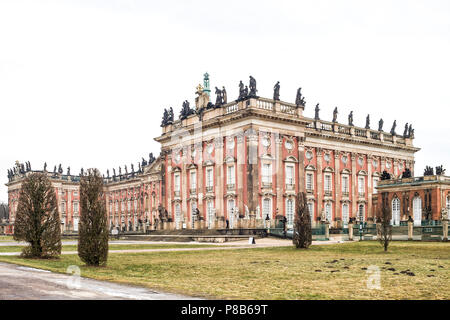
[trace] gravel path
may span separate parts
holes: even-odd
[[[176,300],[195,299],[197,298],[161,292],[139,287],[117,284],[105,281],[96,280],[64,274],[55,273],[48,271],[5,263],[0,263],[0,300],[58,300],[62,299],[67,300],[78,299],[91,300],[104,299],[102,300],[128,299],[139,300],[143,299],[148,300]]]

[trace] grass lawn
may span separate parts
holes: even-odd
[[[109,243],[109,250],[130,250],[137,249],[135,250],[142,249],[159,249],[182,248],[196,248],[215,247],[214,245],[202,244],[201,245],[195,244],[194,245],[190,244],[113,244]],[[0,253],[7,252],[21,252],[24,246],[0,246]],[[77,245],[62,245],[62,251],[77,251]]]
[[[330,245],[313,246],[306,250],[297,250],[291,247],[206,251],[165,252],[110,254],[107,267],[97,268],[84,266],[76,255],[61,256],[60,260],[32,260],[15,257],[0,257],[1,261],[10,262],[64,273],[69,265],[80,265],[82,276],[98,279],[132,284],[195,296],[224,299],[428,299],[450,299],[450,243],[404,242],[394,242],[390,245],[388,253],[384,253],[379,243],[370,241]],[[365,268],[375,266],[380,268],[381,290],[367,288],[366,283],[369,277]],[[415,276],[399,272],[407,270]]]
[[[0,241],[13,241],[13,237],[11,236],[0,236]]]

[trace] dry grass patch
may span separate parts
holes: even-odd
[[[63,256],[57,261],[33,261],[12,257],[1,257],[0,260],[13,262],[60,272],[64,272],[70,264],[81,265],[82,276],[144,286],[151,288],[196,296],[211,297],[225,299],[450,299],[450,243],[393,242],[386,254],[377,242],[361,242],[332,245],[312,246],[307,250],[297,250],[292,247],[288,247],[210,251],[165,252],[110,254],[107,268],[90,268],[82,265],[77,256]],[[367,289],[366,282],[368,278],[366,269],[370,266],[378,266],[381,272],[381,290]],[[407,270],[415,275],[400,273]]]

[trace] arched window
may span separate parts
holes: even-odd
[[[448,196],[447,194],[446,205],[448,212],[447,214],[450,215],[450,193]]]
[[[311,200],[309,203],[308,201],[308,208],[311,220],[311,225],[314,219],[314,204]]]
[[[288,228],[292,228],[293,227],[294,213],[294,200],[289,198],[289,199],[286,200],[286,212],[287,226]]]
[[[175,206],[175,221],[176,229],[180,229],[181,215],[181,207],[179,203],[176,203]]]
[[[345,228],[348,227],[349,215],[349,205],[346,203],[345,202],[342,206],[342,215],[343,225]]]
[[[325,217],[328,222],[331,222],[332,220],[332,208],[331,203],[327,202],[325,205]]]
[[[418,196],[416,196],[413,200],[413,213],[414,225],[417,226],[421,226],[422,214],[422,201],[420,197]]]
[[[359,221],[361,222],[365,221],[365,215],[364,213],[365,209],[363,204],[360,204],[358,207],[358,211]]]
[[[265,220],[267,217],[268,216],[270,220],[271,216],[272,202],[270,198],[265,198],[263,201],[263,219]]]
[[[214,214],[213,201],[209,200],[211,201],[207,201],[207,211],[208,227],[209,229],[213,228],[214,222]]]
[[[392,201],[392,211],[391,224],[395,226],[398,226],[400,223],[400,199],[398,198],[394,198]]]
[[[233,228],[234,223],[235,219],[235,203],[234,199],[229,199],[227,203],[228,218],[229,224],[229,228]]]
[[[195,214],[197,207],[197,202],[195,201],[191,201],[191,225],[193,230],[195,227],[196,216]]]

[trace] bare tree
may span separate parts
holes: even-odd
[[[22,184],[20,192],[16,216],[14,224],[14,240],[19,241],[25,241],[30,244],[22,250],[22,256],[26,257],[41,258],[49,258],[58,256],[61,252],[61,233],[60,220],[55,192],[50,181],[46,175],[42,173],[32,173],[25,178]]]
[[[307,248],[311,245],[312,241],[311,219],[307,204],[306,195],[304,192],[299,192],[296,197],[296,207],[294,223],[293,242],[296,248]]]
[[[101,174],[97,169],[90,169],[87,174],[82,176],[80,182],[80,204],[81,214],[79,230],[78,253],[80,259],[88,265],[98,266],[106,264],[108,253],[108,244],[109,232],[107,222],[106,206],[103,194],[103,180]]]
[[[382,201],[380,213],[378,217],[379,224],[378,228],[380,229],[378,231],[380,235],[379,241],[384,248],[384,251],[387,251],[389,244],[392,240],[392,236],[391,213],[391,208],[389,204],[388,197],[388,193],[384,192],[380,194]]]

